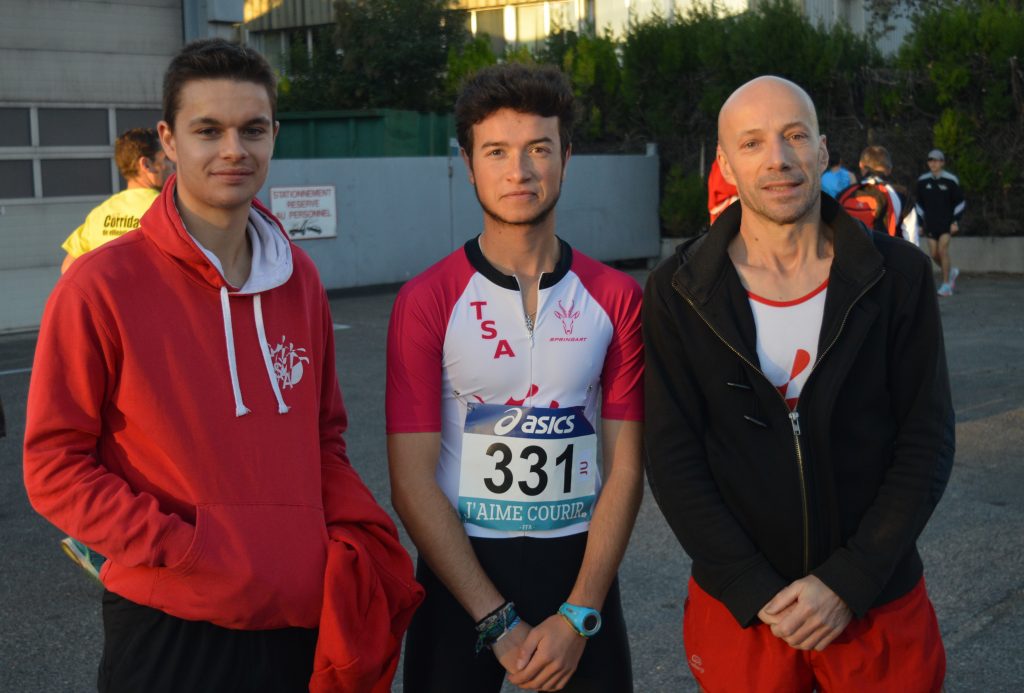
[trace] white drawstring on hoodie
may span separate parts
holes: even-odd
[[[251,412],[244,404],[237,375],[237,366],[231,315],[230,302],[227,287],[223,285],[220,290],[221,307],[224,324],[226,348],[227,352],[231,384],[235,402],[235,417],[241,417]]]
[[[230,376],[235,403],[235,414],[237,418],[248,414],[251,410],[246,407],[243,401],[237,374],[237,365],[232,324],[229,293],[226,286],[221,286],[220,295]],[[261,294],[256,294],[253,299],[253,308],[258,340],[270,383],[278,404],[278,414],[284,414],[288,412],[289,408],[284,401],[272,363],[267,342],[261,304]]]
[[[287,413],[290,409],[284,401],[270,355],[262,310],[261,293],[283,284],[290,278],[292,271],[291,249],[288,241],[274,224],[253,209],[250,213],[247,231],[250,236],[253,252],[250,275],[238,293],[253,296],[253,309],[258,341],[269,381],[277,402],[279,415]],[[252,412],[244,403],[240,388],[228,286],[222,285],[219,291],[232,392],[235,403],[235,416],[240,417]],[[223,276],[223,268],[218,258],[189,234],[198,247]]]

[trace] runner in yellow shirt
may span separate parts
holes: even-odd
[[[142,216],[157,197],[165,181],[174,170],[174,166],[163,153],[156,130],[149,128],[134,128],[126,131],[117,138],[115,145],[115,160],[122,175],[128,183],[126,189],[112,196],[91,211],[83,223],[65,241],[61,246],[67,253],[61,268],[62,273],[81,255],[138,227]]]
[[[127,184],[126,189],[113,195],[91,211],[83,222],[60,246],[67,252],[60,271],[65,272],[78,257],[138,227],[142,216],[158,196],[166,180],[174,171],[174,163],[166,158],[156,130],[151,128],[128,129],[117,138],[114,150],[116,163]],[[62,548],[69,557],[91,575],[98,579],[98,571],[105,558],[72,537],[66,537],[62,542]]]

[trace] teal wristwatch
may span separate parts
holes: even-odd
[[[587,607],[573,605],[567,602],[561,605],[558,612],[581,637],[589,638],[598,633],[602,624],[601,615],[597,610]]]

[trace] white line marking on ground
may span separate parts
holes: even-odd
[[[333,327],[335,331],[342,330],[350,329],[351,327],[350,325],[337,323],[333,323]]]
[[[28,368],[14,369],[10,370],[0,371],[0,377],[11,375],[21,374],[31,372],[32,368],[30,367]]]

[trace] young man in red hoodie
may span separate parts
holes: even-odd
[[[276,133],[274,74],[258,53],[216,38],[190,43],[172,60],[164,79],[164,119],[158,127],[163,149],[178,168],[135,231],[84,255],[61,279],[48,302],[40,332],[29,396],[24,458],[26,487],[33,507],[59,527],[109,558],[102,568],[104,647],[99,673],[99,691],[243,690],[247,691],[386,690],[394,673],[402,633],[421,595],[392,524],[354,472],[345,454],[346,415],[336,377],[332,322],[324,290],[310,258],[291,244],[277,220],[253,198],[266,178]]]

